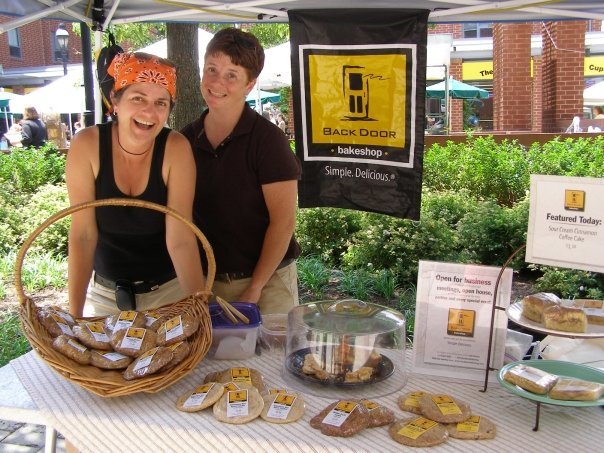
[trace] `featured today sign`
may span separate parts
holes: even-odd
[[[527,262],[598,272],[604,272],[604,203],[604,180],[597,178],[566,177],[545,175],[531,175],[531,191],[529,222],[527,238],[526,257]]]

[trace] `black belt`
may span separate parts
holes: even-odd
[[[251,278],[253,274],[253,270],[248,272],[239,272],[221,273],[215,275],[215,281],[217,281],[225,283],[229,283],[234,280],[238,280],[247,278]],[[293,258],[283,260],[277,267],[276,270],[283,268],[289,265],[296,260]]]
[[[129,282],[135,294],[142,294],[154,291],[158,289],[161,285],[175,278],[176,277],[175,273],[156,280]],[[115,290],[117,285],[120,280],[115,281],[104,277],[95,272],[94,277],[94,281],[100,285],[110,289]]]

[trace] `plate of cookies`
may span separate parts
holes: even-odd
[[[518,325],[541,333],[573,338],[595,338],[604,337],[604,301],[600,300],[582,299],[567,300],[561,299],[552,293],[540,292],[525,297],[520,301],[510,305],[506,310],[508,318]]]
[[[344,361],[337,367],[328,366],[322,359],[321,355],[313,352],[310,348],[304,348],[289,355],[286,360],[286,369],[296,377],[309,383],[315,383],[328,386],[332,385],[338,387],[356,387],[376,383],[384,380],[391,376],[396,368],[390,359],[384,355],[377,353],[372,353],[362,367],[355,367]]]
[[[542,403],[566,406],[604,406],[604,372],[596,368],[571,362],[554,360],[524,360],[510,363],[501,368],[497,377],[501,385],[510,392],[525,398]]]

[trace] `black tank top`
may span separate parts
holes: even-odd
[[[96,207],[96,218],[98,230],[98,240],[94,262],[95,271],[100,275],[112,280],[125,279],[132,281],[165,281],[176,275],[166,244],[165,215],[157,211],[136,207],[112,207]],[[112,143],[111,137],[112,123],[98,124],[99,132],[99,171],[95,181],[96,199],[119,198],[139,199],[165,205],[167,204],[167,187],[162,178],[162,169],[167,139],[170,129],[164,128],[155,140],[148,182],[146,187],[141,195],[134,197],[124,194],[117,186],[113,172]]]

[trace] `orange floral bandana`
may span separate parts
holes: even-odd
[[[108,70],[108,74],[115,79],[114,90],[117,91],[126,87],[131,84],[141,82],[154,83],[166,88],[170,95],[172,100],[175,100],[176,94],[176,69],[163,62],[159,57],[148,54],[140,53],[121,53],[115,56]]]

